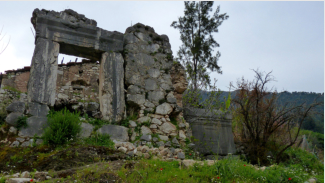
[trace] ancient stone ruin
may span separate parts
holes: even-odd
[[[173,145],[177,147],[185,143],[186,138],[190,139],[192,135],[190,127],[183,117],[182,94],[188,88],[184,68],[180,63],[173,61],[172,51],[168,36],[157,34],[152,27],[139,23],[127,28],[124,34],[116,31],[108,31],[98,27],[96,21],[87,18],[83,15],[69,9],[59,12],[35,9],[31,20],[36,32],[34,52],[30,66],[15,70],[8,71],[2,76],[0,95],[1,105],[12,103],[7,108],[8,115],[5,122],[15,127],[18,116],[28,115],[27,123],[28,127],[20,130],[18,136],[23,137],[31,137],[35,135],[41,135],[46,125],[47,120],[46,116],[50,108],[59,109],[66,107],[71,110],[75,110],[92,117],[111,121],[114,124],[118,123],[128,115],[133,114],[138,114],[138,119],[130,122],[129,128],[115,125],[106,125],[99,129],[97,133],[110,133],[112,139],[120,141],[134,141],[138,135],[142,141],[152,141],[150,134],[159,134],[160,145]],[[86,58],[80,62],[58,63],[58,57],[60,53]],[[93,128],[87,124],[83,123],[83,137],[89,136]],[[222,144],[222,153],[233,152],[233,144],[229,151],[223,150],[229,148]],[[178,128],[171,122],[171,118],[176,120]],[[135,131],[136,127],[141,128],[141,132]],[[231,133],[231,129],[224,133]]]

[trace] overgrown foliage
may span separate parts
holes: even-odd
[[[48,115],[48,121],[49,125],[45,130],[42,138],[43,138],[45,144],[56,145],[63,145],[69,142],[70,141],[76,140],[78,134],[81,130],[81,122],[79,118],[79,113],[72,113],[68,110],[66,108],[60,111],[51,111]]]
[[[177,60],[181,61],[185,67],[187,74],[189,83],[193,85],[195,90],[198,88],[196,84],[202,84],[206,86],[210,86],[210,77],[207,69],[221,73],[221,69],[217,63],[221,55],[218,51],[215,56],[212,56],[214,47],[219,47],[219,44],[215,40],[211,34],[218,32],[218,28],[224,20],[228,19],[229,17],[226,13],[222,14],[219,14],[220,9],[219,5],[211,18],[209,13],[212,12],[212,8],[214,3],[213,1],[201,1],[197,2],[193,1],[184,2],[185,6],[184,17],[179,17],[178,21],[172,22],[171,27],[174,27],[175,29],[179,29],[181,36],[181,40],[183,43],[178,52],[178,56]]]
[[[210,166],[206,164],[202,165],[198,164],[194,164],[194,166],[188,168],[182,167],[180,169],[179,161],[172,161],[172,162],[157,160],[142,160],[134,164],[134,168],[131,170],[127,168],[122,168],[118,173],[119,177],[122,178],[122,182],[252,182],[256,183],[263,182],[303,182],[307,180],[312,176],[316,177],[322,181],[323,169],[320,162],[315,162],[315,167],[314,172],[304,170],[302,162],[295,162],[299,164],[274,165],[271,167],[266,167],[265,170],[258,170],[259,166],[253,166],[247,162],[236,158],[231,157],[217,161],[212,165]]]
[[[294,145],[298,137],[303,120],[308,116],[315,107],[323,104],[319,101],[309,105],[302,104],[296,105],[287,103],[281,106],[277,106],[277,94],[276,90],[267,88],[267,84],[275,79],[271,74],[271,72],[264,74],[258,71],[254,70],[256,79],[250,82],[243,79],[237,82],[237,86],[234,86],[237,91],[236,96],[231,100],[235,106],[234,111],[237,128],[239,133],[237,137],[246,146],[249,160],[253,163],[267,163],[267,154],[270,150],[275,157],[277,162],[279,162],[281,155],[285,150]],[[292,130],[296,125],[298,129],[296,132]]]
[[[20,116],[19,118],[18,116],[17,125],[17,129],[21,129],[23,126],[24,128],[27,127],[27,116]]]
[[[114,149],[114,142],[110,139],[110,135],[106,134],[102,134],[96,133],[94,134],[89,137],[85,139],[84,138],[85,143],[89,145],[102,146],[107,147],[111,149]]]

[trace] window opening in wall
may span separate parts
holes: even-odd
[[[60,53],[58,57],[58,64],[76,63],[78,63],[82,62],[83,59],[89,60],[89,59],[81,57],[78,57],[70,55],[62,54]]]

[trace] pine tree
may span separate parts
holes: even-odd
[[[213,1],[207,1],[193,2],[185,1],[185,6],[184,17],[179,17],[178,21],[175,21],[170,25],[176,29],[179,29],[181,35],[181,39],[183,43],[180,48],[178,52],[178,60],[182,62],[186,69],[188,76],[189,84],[191,84],[194,90],[198,89],[201,86],[206,87],[210,86],[211,82],[208,70],[209,68],[212,72],[216,71],[222,75],[221,69],[217,63],[221,55],[219,50],[215,56],[212,56],[213,48],[220,46],[215,40],[212,35],[212,33],[218,32],[218,28],[224,20],[228,19],[230,17],[225,13],[219,15],[220,7],[219,5],[211,18],[209,13],[212,12]]]

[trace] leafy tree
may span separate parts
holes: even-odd
[[[213,1],[206,1],[194,2],[185,1],[185,6],[184,17],[179,17],[178,21],[172,22],[171,26],[180,31],[181,37],[183,44],[178,52],[178,60],[182,62],[186,69],[188,76],[189,83],[193,88],[195,90],[199,89],[199,85],[206,87],[210,86],[211,80],[207,69],[209,69],[213,72],[214,70],[221,74],[222,72],[217,62],[220,56],[219,50],[215,56],[212,56],[213,48],[220,46],[215,40],[211,33],[218,32],[218,28],[224,20],[228,19],[229,17],[226,13],[222,14],[219,14],[220,9],[219,5],[211,18],[209,13],[212,12]]]
[[[268,163],[267,156],[267,152],[272,152],[278,163],[280,160],[281,156],[285,150],[295,144],[303,122],[318,105],[324,105],[322,101],[315,102],[310,104],[302,103],[300,104],[286,103],[280,106],[277,102],[278,99],[276,90],[267,88],[268,83],[274,80],[270,72],[265,75],[263,73],[254,70],[256,79],[250,82],[243,79],[237,82],[237,86],[233,86],[237,89],[236,96],[231,100],[235,106],[235,117],[237,125],[237,130],[239,127],[239,138],[246,148],[247,150],[249,160],[253,163]]]

